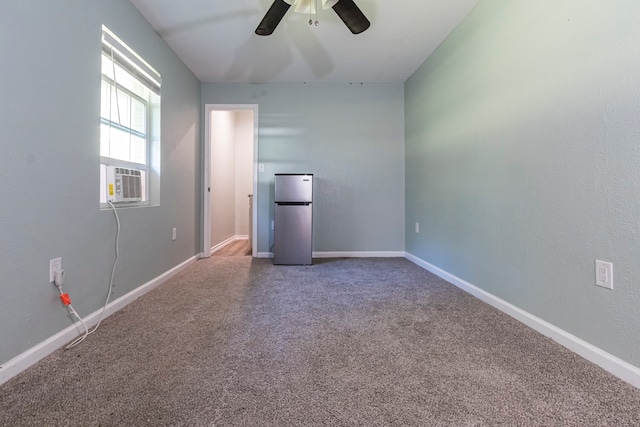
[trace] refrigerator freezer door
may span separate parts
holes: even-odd
[[[287,265],[312,265],[312,204],[293,205],[289,204],[275,204],[275,219],[274,242],[274,264]]]
[[[275,203],[286,202],[304,202],[308,203],[312,202],[312,197],[313,175],[309,174],[302,174],[298,175],[276,174],[274,178],[275,180]]]

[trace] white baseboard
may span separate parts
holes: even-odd
[[[313,252],[313,258],[366,258],[375,257],[382,258],[405,257],[405,251],[334,251],[332,252],[328,251],[326,252]]]
[[[77,337],[84,331],[79,321],[68,327],[5,363],[0,368],[0,385],[21,372],[33,365],[40,360],[62,347]],[[193,256],[175,267],[117,299],[109,303],[106,308],[103,319],[118,311],[136,299],[158,286],[172,277],[182,270],[194,263],[198,258],[198,256]],[[102,307],[83,319],[89,328],[93,327],[98,321],[102,311]]]
[[[210,253],[212,254],[218,250],[222,249],[225,246],[235,241],[240,240],[248,240],[248,235],[235,235],[218,244],[212,247],[211,248]]]
[[[232,242],[236,240],[234,235],[231,237],[211,247],[210,253],[212,254],[223,247]]]
[[[549,323],[511,304],[476,286],[409,253],[405,253],[407,259],[467,292],[555,341],[584,358],[601,367],[612,374],[640,389],[640,368],[633,365]]]
[[[383,257],[387,258],[398,257],[405,257],[405,252],[401,251],[355,251],[351,252],[347,251],[338,251],[334,252],[312,252],[312,258],[354,258],[377,257]],[[260,258],[273,258],[273,252],[258,252],[257,257]]]

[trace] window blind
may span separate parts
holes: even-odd
[[[102,31],[102,50],[108,57],[112,57],[115,62],[134,76],[151,91],[157,95],[160,95],[161,83],[161,77],[159,73],[116,36],[103,26]]]

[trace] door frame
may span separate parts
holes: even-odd
[[[257,231],[258,197],[257,191],[258,187],[258,131],[259,127],[258,118],[258,104],[205,104],[204,108],[205,122],[205,130],[203,150],[202,173],[202,210],[201,208],[202,221],[201,252],[200,257],[205,258],[210,257],[211,253],[210,183],[211,175],[211,127],[210,121],[212,111],[253,111],[254,116],[253,155],[253,194],[251,234],[252,236],[252,257],[257,257],[258,235]]]

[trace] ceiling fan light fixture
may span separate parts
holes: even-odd
[[[290,4],[282,0],[274,0],[274,2],[267,12],[258,26],[255,31],[256,34],[263,36],[271,35],[282,19],[290,7]]]
[[[326,10],[332,8],[340,0],[283,0],[289,4],[294,7],[294,12],[306,14],[313,14],[317,13],[317,7],[319,1],[321,3],[322,9]]]
[[[339,0],[333,7],[334,10],[353,34],[359,34],[369,28],[370,22],[354,2],[353,0]]]

